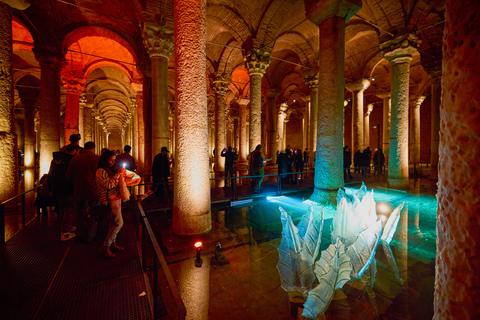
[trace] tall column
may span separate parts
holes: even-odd
[[[318,2],[304,0],[307,18],[319,26],[320,41],[319,46],[319,63],[322,67],[319,73],[319,110],[317,118],[317,135],[314,189],[311,200],[323,204],[336,204],[337,189],[344,187],[343,168],[343,148],[344,86],[345,25],[346,21],[361,9],[361,0],[329,0]]]
[[[0,174],[1,178],[0,187],[0,202],[6,200],[15,194],[18,182],[17,163],[18,165],[17,142],[14,126],[13,89],[12,40],[12,12],[10,7],[4,3],[0,3],[0,59],[1,63],[0,76]]]
[[[239,163],[242,164],[246,164],[247,162],[247,144],[246,117],[246,107],[249,102],[249,100],[245,99],[240,99],[237,101],[239,105],[239,124],[240,128],[239,139]]]
[[[69,138],[71,134],[79,134],[80,112],[80,96],[83,91],[85,87],[86,81],[84,78],[67,75],[64,72],[61,77],[66,93],[65,121],[64,125],[65,133],[65,144],[69,144]]]
[[[369,104],[367,107],[367,110],[364,116],[364,146],[365,148],[370,146],[370,117],[371,113],[373,110],[373,104]]]
[[[267,139],[267,158],[272,159],[268,164],[274,165],[276,162],[277,143],[276,134],[275,116],[276,112],[276,99],[279,93],[275,89],[270,89],[268,97],[268,102],[266,112],[266,117]]]
[[[420,163],[420,107],[422,103],[426,97],[424,96],[420,96],[412,99],[410,106],[411,124],[411,135],[410,140],[411,144],[410,149],[410,163]]]
[[[307,78],[307,83],[309,87],[310,91],[310,104],[311,102],[310,109],[310,145],[309,143],[310,156],[313,157],[316,150],[317,142],[317,134],[318,112],[318,74],[313,75],[315,76]],[[312,158],[311,161],[313,165],[313,158]]]
[[[390,148],[390,135],[391,113],[391,94],[389,91],[388,93],[384,93],[376,94],[377,97],[383,100],[383,126],[382,135],[383,141],[382,148],[386,158],[388,157]]]
[[[131,129],[132,133],[132,154],[136,161],[137,163],[139,148],[138,149],[139,141],[138,143],[139,138],[138,122],[137,101],[137,97],[131,97],[130,100],[130,111],[132,115]]]
[[[81,134],[81,138],[80,143],[83,145],[88,140],[85,140],[85,128],[84,130],[85,124],[85,109],[87,101],[85,93],[80,96],[79,109],[79,127],[78,125],[79,134]]]
[[[16,88],[24,109],[25,115],[25,122],[24,128],[25,132],[24,149],[24,166],[27,168],[33,168],[35,165],[36,136],[35,129],[35,107],[39,94],[39,88],[34,88],[18,86]]]
[[[226,132],[225,99],[225,95],[229,85],[229,83],[220,77],[217,77],[216,81],[214,81],[215,99],[215,157],[214,161],[215,165],[215,171],[223,172],[225,169],[225,162],[221,155],[221,151],[226,147]]]
[[[246,65],[250,78],[250,107],[249,148],[250,152],[254,151],[258,144],[261,144],[261,101],[262,95],[261,88],[262,78],[265,73],[270,61],[270,53],[261,53],[254,50],[247,58]]]
[[[53,152],[59,151],[60,147],[60,107],[61,103],[60,98],[60,71],[63,57],[59,54],[49,51],[49,47],[47,44],[47,48],[37,47],[33,48],[36,58],[40,63],[41,69],[41,86],[39,99],[40,113],[40,177],[44,174],[48,173]],[[78,101],[79,96],[77,96],[77,107]],[[77,123],[77,131],[78,129],[78,121]]]
[[[403,188],[407,188],[409,183],[408,160],[408,126],[409,92],[410,62],[420,41],[414,34],[407,34],[381,44],[381,48],[386,59],[392,67],[391,76],[391,92],[392,102],[391,121],[390,144],[388,172],[388,184],[393,187]]]
[[[437,230],[436,276],[435,281],[434,306],[434,319],[480,319],[480,292],[479,288],[480,270],[480,254],[479,213],[480,199],[478,195],[480,176],[478,165],[480,150],[479,121],[480,101],[480,71],[479,64],[475,62],[479,54],[476,44],[480,43],[480,15],[480,2],[473,0],[460,1],[446,0],[445,28],[443,45],[442,82],[442,96],[440,110],[441,131],[439,148]]]
[[[144,44],[148,51],[151,60],[152,78],[152,156],[160,153],[162,147],[168,147],[170,142],[169,135],[169,123],[168,116],[169,112],[168,93],[168,62],[174,49],[173,36],[172,31],[161,28],[146,22],[143,32]]]
[[[352,149],[354,154],[359,149],[362,153],[366,146],[366,143],[364,135],[364,97],[363,92],[368,88],[370,84],[370,80],[366,78],[361,78],[354,82],[346,84],[346,89],[352,92]]]
[[[176,156],[173,216],[172,228],[174,233],[186,236],[191,236],[208,233],[212,229],[211,216],[211,211],[208,142],[208,120],[206,78],[206,0],[176,0],[174,7],[175,31],[176,43],[175,47],[176,93],[176,125],[177,129],[176,146]]]
[[[431,132],[430,161],[430,165],[435,173],[434,175],[432,171],[432,178],[436,178],[436,171],[438,164],[439,155],[438,151],[439,145],[440,119],[440,109],[442,88],[441,79],[442,72],[441,67],[441,62],[436,62],[433,67],[429,68],[425,68],[430,79],[431,87]]]
[[[288,106],[286,103],[282,103],[279,107],[279,109],[277,115],[277,121],[276,140],[276,144],[277,150],[278,152],[285,149],[284,133],[285,125],[285,120],[287,116],[287,112]]]

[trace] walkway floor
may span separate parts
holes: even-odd
[[[47,217],[41,216],[33,220],[23,229],[7,242],[5,247],[1,248],[0,281],[0,319],[151,319],[148,296],[142,293],[147,292],[138,252],[134,228],[129,214],[125,214],[125,224],[118,237],[118,242],[125,247],[125,251],[120,253],[112,260],[101,259],[97,255],[107,231],[106,222],[99,224],[98,235],[91,244],[78,243],[72,240],[61,243],[57,215],[53,213]]]

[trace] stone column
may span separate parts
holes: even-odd
[[[0,202],[6,200],[15,194],[18,183],[18,175],[17,171],[18,163],[17,142],[14,125],[13,88],[12,39],[12,11],[10,7],[4,3],[0,3],[0,59],[1,63],[0,74],[0,174],[1,178],[0,189]]]
[[[24,165],[26,169],[34,168],[35,164],[36,137],[35,126],[35,110],[37,99],[39,95],[39,88],[31,88],[19,86],[16,88],[20,99],[23,105],[25,115],[24,126],[25,131],[24,144]]]
[[[168,115],[169,111],[168,94],[168,62],[174,49],[173,34],[170,30],[164,29],[150,23],[146,23],[143,32],[144,44],[148,51],[151,60],[152,78],[152,154],[153,156],[161,152],[161,148],[165,146],[168,148],[170,140],[169,137],[169,124]]]
[[[132,146],[131,144],[132,150],[132,155],[137,163],[139,148],[138,149],[139,141],[138,143],[139,137],[138,122],[137,101],[137,97],[131,97],[130,100],[130,111],[132,115],[131,130],[132,128]]]
[[[343,168],[343,148],[344,86],[345,25],[346,21],[361,9],[361,0],[329,0],[317,2],[304,0],[307,18],[319,26],[320,43],[319,48],[319,63],[322,67],[319,73],[319,111],[317,122],[317,134],[314,191],[310,200],[323,204],[336,204],[337,189],[344,187]]]
[[[412,99],[410,106],[411,124],[410,150],[410,163],[420,163],[420,107],[422,103],[426,97],[424,96],[420,96]]]
[[[273,158],[268,164],[271,165],[275,165],[276,161],[277,144],[276,133],[275,117],[276,113],[276,99],[279,93],[275,89],[270,89],[268,97],[268,103],[266,111],[266,117],[267,139],[267,159]]]
[[[39,99],[40,113],[40,177],[44,174],[48,173],[53,152],[59,151],[60,147],[60,107],[61,103],[60,98],[60,71],[63,61],[63,57],[59,54],[50,51],[49,48],[35,47],[33,50],[37,59],[40,63],[41,69],[41,86]],[[77,96],[77,114],[78,112],[78,100],[79,96]],[[77,131],[78,129],[78,114],[77,116]]]
[[[314,152],[316,151],[317,139],[317,134],[318,112],[318,74],[315,74],[314,76],[307,79],[307,83],[309,87],[310,91],[310,99],[311,103],[310,108],[310,142],[309,147],[312,166],[314,164],[313,160]]]
[[[81,137],[80,144],[85,145],[83,144],[89,140],[85,140],[85,128],[84,130],[85,124],[85,110],[87,99],[86,101],[86,96],[87,95],[83,94],[80,96],[79,109],[79,134],[81,134]]]
[[[359,149],[362,153],[366,146],[366,143],[364,135],[364,97],[363,92],[368,88],[370,84],[370,80],[366,78],[361,78],[354,82],[346,84],[346,89],[352,92],[352,153],[354,153]]]
[[[382,148],[386,158],[388,157],[390,148],[390,134],[391,112],[391,98],[390,100],[391,95],[389,91],[388,93],[384,93],[376,94],[377,97],[383,100],[383,124],[382,137],[383,141]],[[386,163],[388,164],[387,160]]]
[[[240,128],[239,141],[239,164],[247,164],[247,144],[246,117],[246,107],[249,102],[249,100],[245,99],[240,99],[237,101],[239,105],[239,124]]]
[[[176,158],[174,192],[173,220],[172,225],[173,232],[179,235],[190,236],[208,233],[212,229],[211,216],[211,211],[208,142],[208,118],[206,80],[206,0],[176,0],[174,6],[175,30],[176,43],[175,49],[176,91],[176,125],[177,129],[176,144]]]
[[[279,109],[277,115],[277,121],[276,140],[276,144],[277,150],[275,150],[279,152],[285,149],[284,134],[285,124],[285,120],[287,116],[287,112],[288,106],[286,103],[282,103],[279,107]]]
[[[80,96],[83,91],[85,87],[86,81],[85,79],[80,77],[76,77],[62,73],[62,79],[63,85],[66,91],[66,97],[65,120],[64,126],[65,136],[65,145],[69,144],[69,138],[71,134],[79,134],[80,110]]]
[[[412,60],[412,55],[416,52],[416,48],[421,41],[413,34],[407,34],[381,44],[381,48],[386,59],[392,67],[391,78],[392,113],[391,118],[390,146],[388,172],[388,184],[393,187],[403,188],[407,188],[409,183],[408,160],[408,118],[409,96],[410,61]]]
[[[364,116],[364,146],[365,148],[370,146],[370,123],[369,119],[372,111],[373,111],[373,104],[369,104],[367,107],[367,110]]]
[[[221,151],[228,146],[226,146],[226,135],[225,96],[227,90],[230,82],[224,81],[221,77],[217,77],[216,81],[214,81],[215,99],[215,157],[214,161],[215,165],[215,172],[223,172],[225,169],[225,161],[223,157],[221,157]]]
[[[441,93],[442,89],[441,78],[441,64],[437,64],[437,68],[427,71],[430,79],[431,85],[431,143],[430,164],[432,168],[436,171],[438,164],[439,155],[438,151],[439,145],[440,119],[440,115]],[[432,175],[436,178],[436,173],[434,176],[432,171]]]
[[[460,1],[446,0],[445,28],[443,45],[442,82],[442,96],[440,108],[440,135],[438,177],[437,242],[436,269],[434,304],[434,319],[480,319],[480,292],[479,288],[480,270],[480,248],[479,217],[480,198],[478,192],[480,185],[479,157],[480,149],[479,122],[480,100],[480,68],[477,62],[479,54],[477,45],[480,41],[480,15],[480,2],[473,0]]]
[[[137,166],[137,173],[142,174],[144,173],[145,149],[145,130],[143,118],[144,118],[143,99],[143,87],[141,83],[132,83],[131,85],[133,90],[136,92],[135,104],[136,108],[135,109],[136,127],[137,129],[135,134],[136,136],[136,145],[137,155],[135,158]]]
[[[261,53],[254,50],[247,58],[246,65],[250,78],[250,107],[249,148],[250,152],[254,151],[258,144],[261,144],[261,101],[262,95],[261,88],[262,78],[265,73],[270,61],[270,53]]]
[[[85,143],[89,141],[93,141],[93,129],[92,125],[93,121],[91,113],[92,110],[91,107],[87,106],[84,109],[84,129],[83,127],[84,135],[82,138],[83,142]]]

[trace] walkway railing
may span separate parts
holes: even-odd
[[[25,197],[28,193],[36,191],[37,189],[41,187],[42,186],[38,186],[21,194],[15,196],[1,203],[0,204],[0,244],[1,246],[5,245],[5,219],[6,205],[20,198],[22,218],[22,227],[25,227],[26,223],[25,214],[26,216],[26,204]]]
[[[153,270],[153,287],[152,291],[153,299],[153,304],[154,319],[158,319],[160,316],[160,307],[159,294],[160,296],[158,265],[159,261],[162,270],[167,282],[167,285],[173,298],[175,306],[175,313],[169,312],[169,316],[173,316],[177,319],[185,319],[186,315],[186,309],[174,279],[170,271],[159,244],[151,226],[140,202],[137,203],[140,215],[140,225],[142,228],[139,232],[142,238],[141,243],[142,264],[144,271]],[[153,266],[148,267],[147,260],[147,245],[148,241],[152,245],[153,249]]]

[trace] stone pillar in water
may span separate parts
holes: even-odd
[[[208,121],[206,75],[206,0],[176,0],[174,6],[175,34],[176,100],[176,151],[173,217],[172,227],[175,234],[186,236],[193,236],[207,233],[212,229],[209,171],[208,136]],[[168,112],[166,120],[168,124]]]

